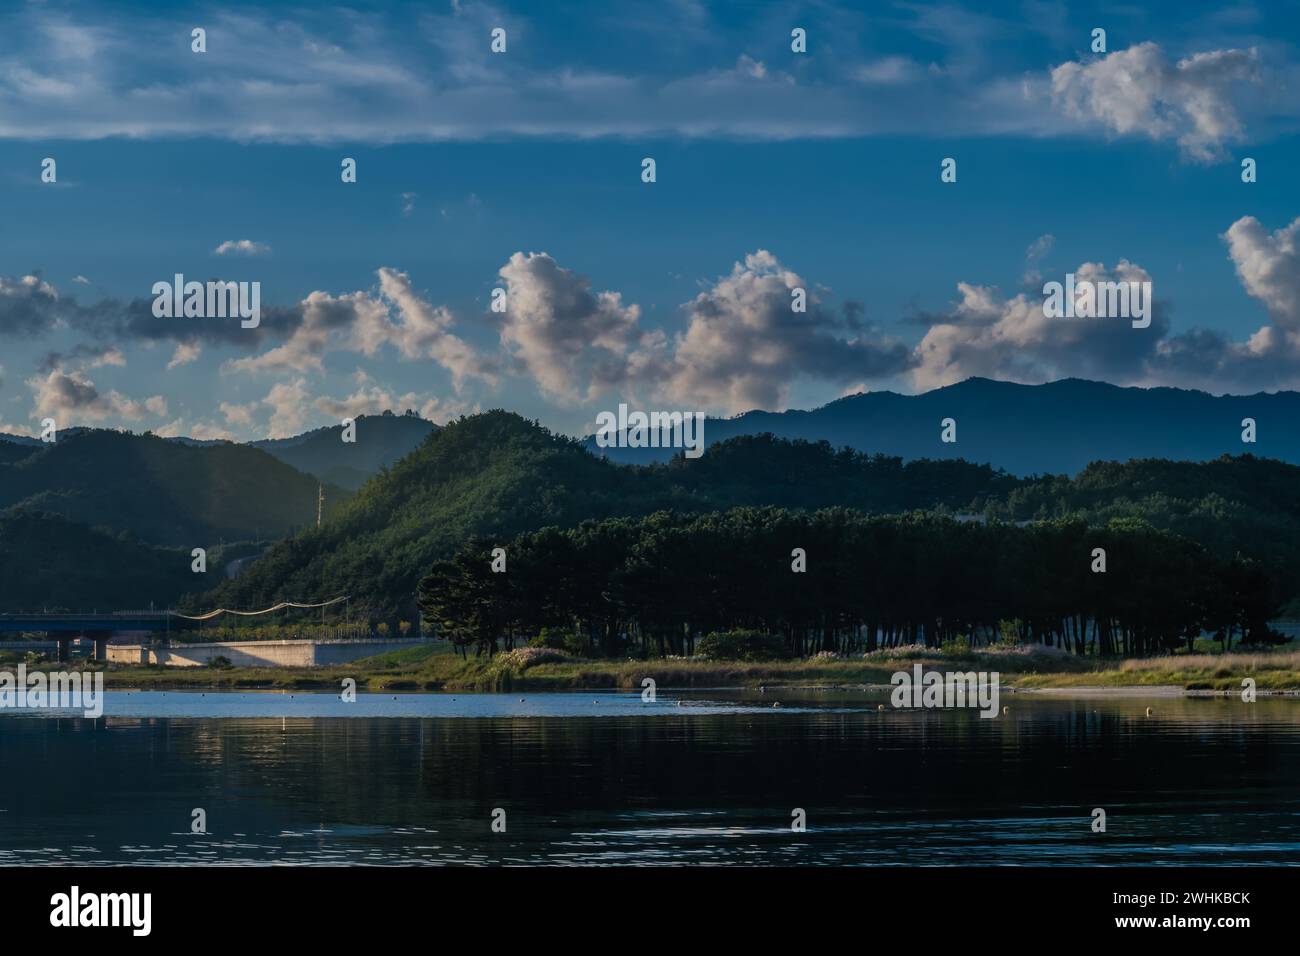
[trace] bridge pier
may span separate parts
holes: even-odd
[[[66,662],[70,660],[70,642],[73,636],[62,632],[47,631],[47,639],[54,641],[57,647],[57,660],[61,662]]]
[[[107,661],[108,656],[107,650],[112,631],[91,631],[86,633],[86,637],[93,637],[94,645],[93,659],[96,661]]]

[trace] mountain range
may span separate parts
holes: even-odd
[[[913,458],[957,458],[994,465],[1016,475],[1074,474],[1091,462],[1154,458],[1205,462],[1224,454],[1250,453],[1300,464],[1300,392],[1215,396],[1196,390],[1124,387],[1073,378],[1033,386],[975,378],[914,396],[885,391],[852,395],[813,410],[751,411],[732,418],[707,418],[704,427],[705,446],[739,435],[767,433],[790,439],[821,440],[867,452]],[[593,435],[585,439],[586,447],[616,463],[636,464],[667,460],[675,451],[669,448],[598,447]],[[1242,442],[1243,420],[1248,417],[1256,422],[1256,442]],[[942,421],[954,419],[956,442],[941,441]]]
[[[242,606],[352,594],[354,610],[410,619],[416,583],[429,566],[475,536],[498,541],[543,526],[571,527],[589,519],[633,517],[664,509],[695,512],[768,505],[804,510],[839,506],[877,514],[929,509],[1018,522],[1072,516],[1098,523],[1134,517],[1192,538],[1221,554],[1256,556],[1266,563],[1289,598],[1300,593],[1300,454],[1296,393],[1221,398],[1173,389],[1139,390],[1068,380],[1034,388],[976,379],[915,397],[883,393],[854,396],[808,412],[754,413],[706,423],[707,453],[622,468],[619,461],[664,458],[663,449],[597,449],[500,409],[438,426],[411,416],[367,416],[357,419],[357,442],[343,442],[339,425],[280,440],[249,444],[198,442],[96,429],[66,429],[55,443],[0,441],[0,609],[46,604],[80,609],[110,601],[115,580],[130,581],[133,603],[166,605],[189,591],[188,607]],[[199,578],[188,571],[191,547],[209,548],[209,573]],[[941,419],[956,419],[957,443],[939,441]],[[1241,442],[1241,418],[1255,418],[1258,442]],[[225,581],[225,565],[242,558],[239,576]],[[322,527],[316,528],[318,491],[325,494]]]

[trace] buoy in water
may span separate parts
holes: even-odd
[[[773,708],[780,708],[781,706],[780,702],[778,701],[773,703]]]

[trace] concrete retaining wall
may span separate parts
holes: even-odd
[[[206,666],[216,657],[225,657],[235,666],[284,667],[308,667],[343,663],[425,643],[421,640],[333,641],[283,640],[188,644],[175,644],[169,648],[121,644],[109,644],[107,650],[107,661],[131,664],[158,664],[183,667]]]

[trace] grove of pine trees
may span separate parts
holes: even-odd
[[[1219,557],[1189,539],[1159,530],[1136,518],[1115,519],[1100,528],[1075,517],[1026,524],[968,521],[922,512],[883,516],[842,508],[807,511],[748,507],[700,514],[660,511],[645,517],[592,519],[567,530],[550,526],[505,540],[471,537],[450,559],[436,562],[420,583],[418,600],[426,622],[459,646],[490,654],[556,631],[568,633],[584,653],[602,656],[690,655],[700,635],[742,628],[778,637],[789,655],[862,652],[909,643],[936,647],[955,638],[988,645],[1013,630],[1018,640],[1108,656],[1145,655],[1187,646],[1204,633],[1227,643],[1264,643],[1281,603],[1274,580],[1256,560]],[[504,548],[504,570],[493,571],[493,548]],[[795,571],[794,548],[806,554],[806,570]],[[1105,571],[1095,571],[1097,548],[1105,551]]]

